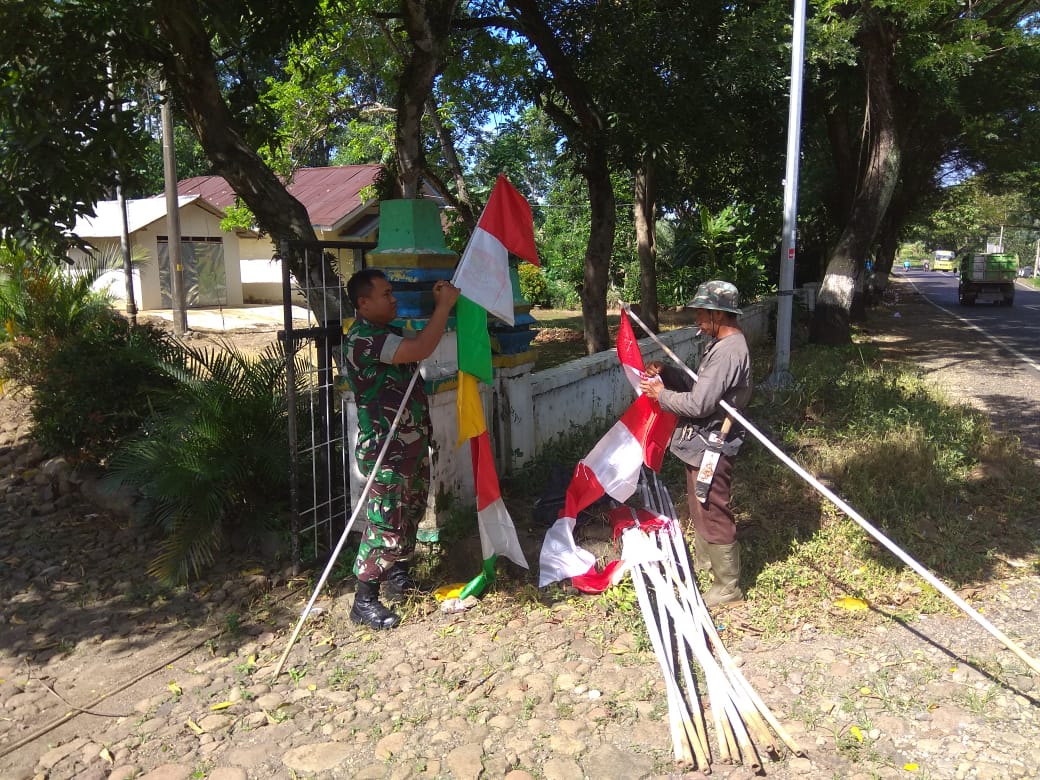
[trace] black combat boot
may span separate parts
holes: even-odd
[[[374,629],[386,629],[395,627],[401,622],[400,616],[385,607],[379,600],[379,581],[370,582],[358,581],[356,588],[354,604],[350,612],[350,618],[352,622],[362,624]]]
[[[401,601],[408,592],[418,591],[418,584],[410,577],[409,564],[403,561],[398,561],[389,568],[384,581],[385,586],[384,591],[388,601]]]

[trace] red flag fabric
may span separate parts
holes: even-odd
[[[614,575],[622,564],[622,560],[615,560],[606,564],[601,571],[597,571],[594,565],[587,573],[570,578],[573,587],[582,592],[592,594],[602,593],[614,583]]]
[[[645,369],[644,361],[627,314],[626,309],[621,309],[620,324],[616,344],[619,360],[625,370],[625,374],[629,381],[638,392],[638,386]]]
[[[674,522],[666,517],[641,508],[634,508],[626,506],[622,506],[614,509],[606,514],[612,523],[614,541],[616,542],[625,530],[637,525],[643,529],[649,531],[659,530]]]
[[[499,174],[486,207],[478,223],[478,227],[496,237],[509,252],[536,265],[540,265],[537,254],[533,231],[533,218],[530,206],[524,197],[515,188],[504,174]]]
[[[538,265],[530,206],[504,175],[500,174],[487,204],[455,270],[452,281],[469,300],[508,324],[514,325],[514,301],[508,261],[509,252]]]
[[[478,525],[484,559],[497,555],[505,556],[518,565],[527,568],[527,562],[519,542],[514,525],[501,497],[500,487],[492,456],[488,432],[486,430],[470,439],[473,470],[476,486]]]

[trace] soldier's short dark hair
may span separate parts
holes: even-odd
[[[355,310],[358,308],[358,302],[361,297],[367,297],[371,295],[373,286],[373,280],[377,278],[386,279],[386,275],[382,270],[375,268],[365,268],[353,274],[347,282],[347,294],[351,304]]]

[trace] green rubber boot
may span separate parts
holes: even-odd
[[[740,572],[740,546],[738,541],[727,545],[707,544],[707,552],[711,562],[711,568],[714,579],[714,583],[704,596],[705,605],[710,608],[741,601],[745,598],[739,584]]]
[[[694,533],[694,568],[696,572],[712,572],[712,567],[711,559],[708,552],[709,543],[695,530]]]

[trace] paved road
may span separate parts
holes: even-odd
[[[940,306],[955,316],[977,326],[1007,347],[1017,351],[1020,355],[1034,362],[1040,371],[1040,291],[1023,281],[1017,281],[1015,302],[1011,308],[996,304],[982,303],[972,306],[962,306],[957,302],[958,274],[912,270],[898,275],[911,283],[934,304]],[[970,328],[965,335],[970,338]]]
[[[894,273],[887,303],[872,315],[877,318],[875,338],[897,358],[912,361],[953,400],[972,405],[988,414],[996,429],[1018,438],[1040,465],[1040,311],[1040,292],[1018,282],[1014,307],[988,305],[960,306],[957,302],[957,281],[955,275],[920,271]]]

